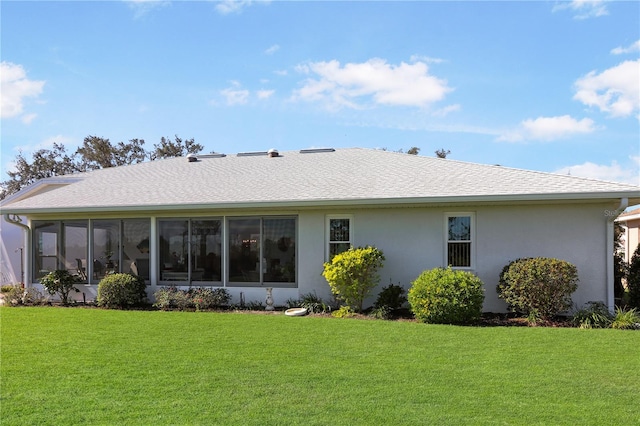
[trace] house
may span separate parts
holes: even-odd
[[[577,266],[581,283],[572,300],[578,305],[598,299],[613,307],[613,221],[628,205],[640,203],[640,187],[561,175],[367,149],[352,148],[237,153],[233,155],[215,154],[174,158],[41,180],[0,203],[4,216],[26,230],[26,282],[33,286],[51,269],[66,268],[85,280],[81,289],[88,301],[96,296],[99,279],[112,272],[132,272],[147,279],[150,296],[163,285],[225,286],[237,303],[242,295],[246,301],[265,300],[265,288],[272,287],[276,305],[310,292],[330,301],[330,289],[321,274],[324,263],[333,254],[352,246],[374,245],[383,251],[387,260],[382,270],[380,287],[392,283],[407,287],[424,270],[448,265],[476,273],[486,285],[485,311],[503,311],[507,308],[494,291],[502,268],[516,258],[542,256],[564,259]],[[23,224],[13,219],[16,214],[26,218]]]
[[[627,211],[621,214],[616,220],[624,229],[623,243],[624,259],[627,264],[629,264],[634,253],[640,243],[640,208]]]

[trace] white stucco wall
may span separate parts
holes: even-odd
[[[297,272],[298,288],[274,288],[273,295],[276,305],[283,305],[289,299],[313,292],[327,301],[331,300],[330,288],[321,274],[326,257],[326,218],[329,214],[351,215],[355,246],[373,245],[381,249],[386,256],[385,267],[380,271],[381,281],[364,306],[372,305],[380,289],[391,282],[409,288],[413,280],[424,270],[445,265],[445,213],[470,212],[475,215],[475,272],[483,281],[486,287],[484,310],[488,312],[504,312],[507,306],[498,298],[495,290],[501,270],[509,262],[515,258],[545,256],[566,260],[577,266],[581,283],[572,298],[578,307],[591,300],[607,301],[607,260],[612,250],[612,242],[607,241],[607,226],[611,226],[604,212],[618,207],[603,203],[597,204],[520,205],[345,209],[289,211],[280,213],[298,216]],[[246,302],[264,300],[267,291],[262,287],[228,287],[234,303],[238,303],[241,291]],[[93,300],[97,292],[97,286],[79,286],[88,300]],[[227,216],[243,216],[261,213],[248,211],[241,214],[235,212]],[[157,290],[156,282],[152,282],[149,288],[149,296]],[[225,216],[222,212],[202,212],[209,216]],[[158,278],[152,270],[151,279]],[[76,298],[82,301],[82,294],[77,294]],[[182,217],[196,217],[192,214]]]

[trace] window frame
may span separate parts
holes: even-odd
[[[467,270],[475,270],[476,266],[476,223],[475,212],[464,211],[456,212],[444,212],[443,244],[443,263],[445,267],[451,266],[452,269]],[[470,220],[470,225],[469,240],[449,240],[449,218],[468,217]],[[452,266],[449,260],[449,243],[469,243],[470,245],[469,266]]]
[[[328,214],[325,218],[325,260],[330,261],[332,257],[331,254],[331,244],[349,244],[349,248],[354,246],[354,214]],[[349,241],[331,241],[331,221],[337,219],[344,219],[349,220]]]

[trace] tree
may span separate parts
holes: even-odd
[[[112,145],[109,140],[101,137],[93,136],[88,136],[84,139],[83,146],[77,149],[76,153],[79,157],[77,166],[79,170],[86,171],[112,167],[143,162],[146,158],[147,154],[143,148],[144,140],[134,139],[130,140],[129,143],[120,142],[116,145]]]
[[[27,160],[22,152],[17,155],[15,163],[15,171],[8,171],[7,173],[10,179],[1,183],[0,194],[0,199],[3,199],[10,195],[19,191],[23,188],[34,183],[38,180],[51,177],[72,173],[79,171],[73,160],[73,157],[68,155],[63,144],[54,143],[52,149],[41,149],[35,152],[31,163]]]
[[[190,154],[197,154],[205,148],[201,144],[195,143],[194,138],[184,141],[176,135],[174,142],[169,138],[162,137],[159,144],[154,144],[154,150],[149,154],[149,158],[153,160],[176,157],[181,157]]]
[[[416,147],[411,147],[407,152],[407,154],[414,155],[418,155],[420,150],[420,148]]]
[[[446,150],[443,148],[436,150],[435,153],[437,158],[446,158],[451,152],[450,150]]]
[[[636,308],[640,309],[640,245],[638,245],[630,261],[627,282],[627,286],[629,294],[629,304],[632,308]]]
[[[624,245],[622,241],[622,238],[625,232],[624,228],[619,222],[614,222],[614,251],[613,255],[614,259],[614,297],[620,299],[624,297],[625,290],[622,282],[627,276],[628,270],[628,266],[624,260]]]

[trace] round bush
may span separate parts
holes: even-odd
[[[509,304],[512,309],[526,315],[532,320],[540,319],[544,320],[549,319],[561,312],[569,310],[572,306],[571,294],[576,291],[578,280],[577,267],[565,261],[551,258],[534,258],[518,259],[510,263],[503,268],[497,288],[498,295]]]
[[[408,294],[408,300],[415,318],[421,322],[430,323],[457,324],[474,322],[481,316],[484,297],[483,282],[471,272],[440,268],[430,270],[425,271],[413,282]]]
[[[123,309],[143,304],[146,297],[146,286],[143,279],[134,275],[122,273],[108,275],[101,280],[98,286],[98,294],[97,301],[99,306],[103,306],[109,308],[116,308]]]

